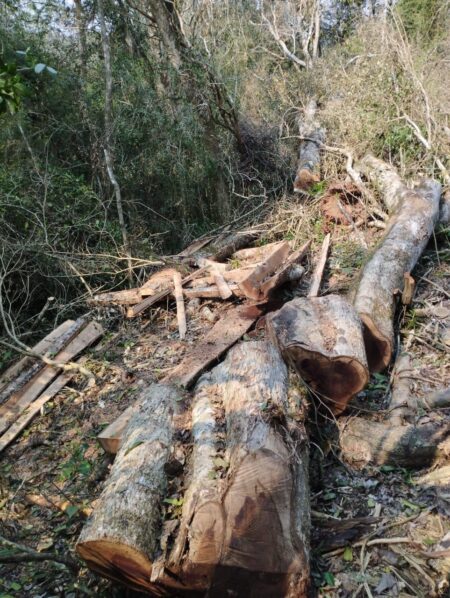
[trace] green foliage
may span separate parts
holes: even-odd
[[[435,42],[437,38],[442,36],[446,30],[446,23],[448,24],[448,0],[399,0],[397,6],[397,10],[402,20],[405,29],[409,37],[427,45]]]
[[[5,62],[0,56],[0,115],[4,114],[8,112],[12,115],[18,111],[22,98],[26,94],[26,89],[21,76],[17,72],[17,65],[13,62]]]

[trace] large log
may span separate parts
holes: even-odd
[[[166,465],[170,459],[175,430],[176,415],[181,405],[179,391],[168,385],[153,385],[141,393],[139,406],[126,427],[125,437],[101,496],[92,516],[83,529],[76,547],[77,553],[94,570],[105,576],[137,589],[151,591],[158,595],[165,595],[165,591],[149,581],[152,574],[152,562],[158,550],[162,519],[162,502],[167,492],[167,482]]]
[[[383,370],[390,362],[394,344],[393,321],[396,304],[394,295],[396,290],[402,288],[405,273],[413,269],[426,246],[438,219],[441,186],[437,181],[425,180],[414,189],[408,188],[391,168],[383,162],[372,157],[366,157],[362,165],[377,181],[383,192],[386,206],[392,213],[385,235],[372,256],[363,268],[358,285],[352,295],[354,305],[364,324],[364,332],[367,355],[370,370],[376,372]]]
[[[125,432],[125,437],[100,500],[77,545],[78,554],[95,570],[126,585],[158,595],[186,596],[191,595],[306,598],[309,579],[309,503],[307,438],[302,423],[291,420],[292,407],[289,402],[287,370],[277,349],[267,341],[241,343],[232,349],[224,362],[202,377],[196,388],[192,411],[192,436],[186,435],[188,418],[175,387],[155,385],[148,391],[138,413],[134,413]],[[180,521],[164,519],[162,504],[167,503],[168,479],[172,475],[179,480],[171,488],[185,488]],[[174,453],[181,449],[181,438],[186,449],[192,447],[185,469],[169,467]]]
[[[278,345],[286,361],[292,364],[304,380],[321,399],[325,399],[331,410],[337,414],[342,412],[351,398],[365,387],[369,378],[363,338],[361,321],[350,303],[339,295],[328,295],[320,298],[297,298],[287,303],[277,312],[267,316],[266,322],[269,335]]]

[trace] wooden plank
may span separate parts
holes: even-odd
[[[233,296],[233,293],[231,289],[220,272],[216,271],[213,276],[216,285],[219,291],[220,295],[223,300],[226,300]]]
[[[153,305],[164,299],[170,295],[173,291],[173,284],[167,289],[165,289],[153,296],[148,297],[136,305],[130,307],[127,311],[127,317],[131,318],[135,317]],[[181,280],[183,285],[197,277],[203,275],[209,268],[200,268]]]
[[[241,305],[227,311],[223,317],[211,328],[195,348],[187,355],[185,359],[164,378],[162,382],[177,384],[187,388],[191,386],[202,372],[211,364],[217,360],[249,330],[254,323],[264,313],[264,305]]]
[[[41,359],[31,358],[32,362],[30,366],[24,370],[14,379],[10,382],[0,394],[0,404],[4,403],[11,397],[17,394],[43,369],[45,365]],[[86,319],[80,318],[74,322],[70,320],[69,325],[59,328],[64,331],[54,339],[47,349],[45,355],[51,357],[63,349],[80,331],[86,324]]]
[[[149,296],[155,295],[156,293],[165,289],[172,288],[173,282],[173,275],[178,271],[174,268],[165,268],[153,274],[140,288],[140,292],[143,298]]]
[[[97,439],[104,450],[110,454],[116,454],[119,450],[122,439],[123,432],[134,410],[138,406],[135,402],[125,410],[121,415],[98,434]]]
[[[177,317],[180,339],[184,340],[186,335],[187,329],[185,308],[183,296],[182,281],[180,272],[175,272],[173,276],[174,294],[176,302],[177,312]]]
[[[6,402],[0,406],[0,434],[2,434],[21,414],[49,385],[56,377],[59,373],[61,369],[51,366],[45,366],[20,392],[14,395]],[[54,357],[55,361],[62,363],[66,363],[74,358],[82,351],[103,335],[103,328],[97,323],[91,322],[62,350]]]
[[[262,298],[261,287],[262,283],[273,274],[283,263],[288,256],[290,251],[290,247],[288,243],[284,241],[275,245],[270,253],[261,264],[256,267],[239,285],[246,296],[252,299],[258,299]]]
[[[33,352],[43,355],[50,349],[54,341],[66,332],[75,322],[72,320],[66,320],[55,329],[42,339],[32,348]],[[6,386],[26,368],[34,362],[33,358],[27,356],[22,358],[2,374],[0,378],[0,393],[4,390]]]
[[[8,429],[0,438],[0,452],[2,452],[12,441],[16,439],[19,435],[40,411],[44,405],[56,395],[71,379],[74,375],[74,372],[61,373],[40,396],[32,403]]]
[[[87,300],[88,305],[105,305],[109,304],[130,305],[136,304],[142,300],[142,297],[140,288],[135,288],[112,292],[103,293],[95,295]]]
[[[295,264],[299,264],[305,255],[311,243],[310,239],[298,250],[293,253],[280,268],[276,271],[274,275],[264,282],[261,286],[260,291],[263,296],[267,297],[270,292],[288,280],[289,276],[289,271]]]
[[[331,236],[329,232],[324,239],[322,246],[320,257],[316,267],[313,273],[309,292],[307,297],[314,297],[318,296],[319,291],[322,278],[325,267],[329,249]]]

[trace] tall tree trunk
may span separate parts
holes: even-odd
[[[113,187],[115,195],[117,211],[124,249],[127,257],[128,269],[128,274],[131,282],[132,272],[131,254],[128,233],[125,221],[120,187],[114,172],[112,132],[113,125],[112,120],[112,90],[113,84],[111,64],[111,55],[109,37],[106,27],[104,12],[103,0],[98,0],[97,4],[104,58],[105,76],[105,109],[104,113],[105,125],[104,150],[105,160],[108,176]]]

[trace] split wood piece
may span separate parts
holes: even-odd
[[[266,316],[266,324],[269,336],[279,347],[285,360],[293,366],[313,391],[326,401],[332,411],[337,415],[342,412],[352,397],[363,389],[368,382],[369,378],[361,321],[351,304],[339,295],[328,295],[320,298],[298,298],[287,303],[277,312]]]
[[[181,274],[176,271],[173,276],[174,295],[176,302],[177,313],[177,317],[180,339],[184,340],[186,335],[187,329],[185,308],[183,296],[182,281]]]
[[[123,437],[124,431],[134,411],[138,408],[138,404],[135,402],[124,411],[121,415],[98,434],[97,439],[104,450],[110,454],[116,454],[120,447]]]
[[[306,598],[309,581],[309,539],[310,517],[308,471],[308,445],[306,433],[301,422],[294,426],[296,433],[289,433],[288,374],[278,350],[268,341],[242,343],[232,349],[223,363],[201,379],[195,394],[192,419],[193,450],[190,462],[191,477],[184,501],[180,527],[167,567],[184,581],[190,589],[209,592],[211,596],[287,597]],[[226,447],[220,439],[224,425],[226,432]],[[213,479],[210,471],[217,472]]]
[[[156,293],[165,289],[171,289],[173,284],[173,275],[178,271],[174,268],[164,268],[164,269],[154,273],[139,289],[142,297],[152,296],[156,294]]]
[[[320,257],[315,269],[311,280],[310,289],[308,293],[308,297],[316,297],[318,296],[321,283],[327,259],[330,244],[331,236],[329,232],[325,237],[322,246]]]
[[[82,507],[73,503],[68,500],[61,500],[60,496],[52,495],[48,496],[48,498],[42,495],[36,494],[27,494],[24,498],[26,503],[30,505],[37,506],[48,509],[57,509],[64,512],[74,507],[77,509],[77,513],[80,513],[87,517],[92,514],[92,507]]]
[[[74,375],[72,372],[61,373],[36,400],[32,402],[11,426],[7,430],[4,434],[0,436],[0,452],[2,452],[10,443],[14,441],[40,411],[46,403],[50,400],[71,380]]]
[[[174,368],[164,379],[162,382],[178,384],[188,389],[206,368],[219,358],[246,333],[264,312],[264,305],[241,305],[228,310],[215,324],[179,365]]]
[[[220,295],[223,300],[226,300],[233,296],[233,292],[229,286],[220,272],[216,271],[213,275],[214,281],[219,291]]]
[[[173,291],[173,284],[171,284],[169,288],[162,290],[155,295],[148,297],[139,303],[131,307],[127,311],[127,317],[132,318],[137,316],[150,307],[154,305],[168,297]],[[200,268],[189,275],[182,279],[182,286],[197,277],[202,275],[207,272],[208,268]]]
[[[404,283],[401,300],[403,305],[411,305],[414,294],[416,284],[414,279],[408,271],[404,275]]]
[[[304,268],[299,265],[306,253],[312,241],[307,241],[300,249],[291,254],[284,264],[276,271],[274,275],[261,285],[261,293],[264,297],[268,297],[271,292],[286,282],[295,282],[300,280],[304,273]]]
[[[38,352],[43,356],[52,357],[67,345],[86,325],[86,319],[80,318],[75,321],[69,320],[60,325],[57,329],[48,335],[41,343],[41,350]],[[8,384],[0,394],[0,404],[4,403],[9,399],[18,394],[39,372],[43,370],[45,366],[44,362],[38,359],[29,357],[31,365],[22,371],[19,376]]]
[[[44,355],[48,352],[52,352],[52,343],[66,332],[75,322],[72,320],[66,320],[35,345],[32,347],[32,351],[40,355]],[[32,357],[25,356],[5,371],[0,378],[0,393],[2,393],[7,385],[28,367],[33,364],[34,360]]]
[[[255,300],[259,300],[264,298],[261,288],[262,284],[276,272],[284,262],[290,253],[290,247],[288,243],[284,241],[279,243],[274,244],[270,253],[265,257],[264,261],[260,264],[243,280],[239,284],[240,288],[245,294],[248,297]]]
[[[92,516],[88,521],[82,531],[75,550],[89,567],[102,575],[138,590],[152,592],[156,595],[167,595],[164,586],[181,590],[183,586],[173,578],[164,576],[156,583],[151,583],[152,563],[158,553],[161,528],[163,499],[167,496],[167,476],[166,469],[171,457],[171,448],[176,430],[176,416],[181,407],[180,394],[175,387],[157,383],[143,392],[138,401],[139,405],[126,428],[123,442]]]
[[[168,384],[172,383],[187,388],[192,386],[204,370],[219,358],[246,333],[264,312],[264,305],[258,305],[252,306],[243,305],[229,309],[222,318],[215,323],[205,336],[182,361],[161,382]],[[120,446],[126,426],[136,406],[132,405],[97,436],[98,440],[106,452],[115,454]]]
[[[15,394],[6,402],[0,406],[0,433],[4,432],[21,414],[48,386],[56,377],[61,370],[52,366],[46,366],[32,378],[22,390]],[[73,359],[86,348],[103,335],[103,330],[99,324],[91,322],[68,343],[66,347],[57,354],[54,359],[59,363],[64,364]]]
[[[389,166],[372,157],[366,157],[364,163],[376,178],[384,192],[384,199],[387,207],[394,212],[388,223],[386,234],[362,270],[358,286],[352,296],[354,304],[364,324],[365,341],[370,371],[378,372],[386,368],[391,359],[394,344],[393,321],[396,304],[394,295],[395,289],[402,288],[404,272],[411,272],[426,246],[438,219],[441,186],[437,181],[425,180],[413,190],[409,189],[392,170]]]
[[[184,289],[184,294],[187,299],[198,298],[222,299],[222,295],[217,285],[211,285],[207,286],[196,286],[189,288]],[[239,285],[231,282],[228,286],[233,295],[240,297],[245,296],[239,287]]]
[[[448,438],[450,434],[450,426],[441,422],[418,425],[411,424],[398,426],[391,426],[390,422],[384,423],[370,420],[360,417],[354,417],[338,421],[341,453],[344,460],[355,467],[363,467],[369,465],[390,465],[411,468],[422,468],[430,466],[435,460],[441,457],[448,458],[449,450]]]
[[[133,305],[140,302],[143,296],[139,288],[134,288],[120,291],[103,293],[95,295],[87,299],[87,303],[90,305],[109,305],[113,304],[122,305]]]
[[[312,186],[320,181],[320,176],[319,172],[320,164],[320,149],[325,139],[325,132],[314,118],[317,110],[317,104],[315,100],[311,100],[306,107],[303,121],[300,122],[299,129],[300,136],[304,138],[300,143],[299,158],[294,185],[294,192],[298,193],[308,191]]]

